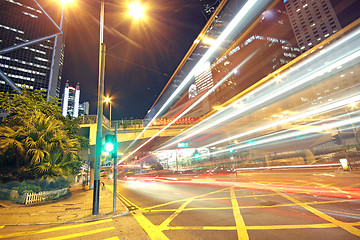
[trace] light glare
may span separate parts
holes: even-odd
[[[65,5],[68,4],[73,3],[73,0],[60,0],[61,3]]]
[[[133,17],[136,20],[141,19],[139,18],[144,18],[144,7],[139,4],[141,3],[137,2],[133,2],[135,3],[130,3],[129,6],[129,15]]]

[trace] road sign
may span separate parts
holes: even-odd
[[[183,148],[188,147],[189,143],[188,145],[188,142],[181,142],[177,144],[177,148]]]

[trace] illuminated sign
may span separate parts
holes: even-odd
[[[180,118],[173,123],[173,124],[177,125],[182,124],[191,124],[196,122],[200,120],[200,118],[198,117],[182,117],[184,118]],[[155,119],[153,123],[152,124],[153,126],[166,125],[173,121],[175,119],[171,118],[161,118],[159,119]]]
[[[188,145],[188,142],[181,142],[177,144],[178,149],[179,148],[183,148],[188,147],[189,143]]]

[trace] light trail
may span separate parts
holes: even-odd
[[[257,141],[253,143],[248,143],[236,146],[232,146],[233,151],[234,150],[248,148],[256,145],[257,146],[263,145],[269,143],[273,143],[277,141],[283,140],[300,136],[304,136],[315,132],[319,132],[330,129],[334,129],[351,124],[351,122],[355,122],[356,123],[360,122],[360,117],[355,117],[353,118],[348,120],[338,121],[333,123],[329,123],[325,125],[319,126],[314,126],[313,128],[289,133],[280,135],[280,136],[271,137],[265,136],[265,138],[256,138]],[[227,149],[221,149],[223,150],[219,150],[212,153],[210,154],[217,154],[221,153],[226,152],[229,150]]]
[[[287,69],[283,74],[273,77],[272,80],[265,83],[251,92],[251,94],[246,95],[232,104],[223,109],[181,134],[183,137],[172,142],[154,151],[158,151],[167,148],[177,143],[201,133],[209,129],[225,123],[231,119],[247,112],[253,111],[257,109],[263,104],[270,104],[280,98],[288,96],[299,89],[303,89],[328,78],[330,74],[333,75],[338,74],[346,68],[342,66],[347,64],[353,66],[359,63],[358,59],[360,55],[359,47],[356,43],[359,37],[360,29],[355,30],[332,44],[326,48],[300,62],[296,68]],[[151,141],[162,132],[170,126],[177,120],[190,110],[186,110],[179,115],[156,134],[125,157],[121,162],[125,161],[129,157]],[[347,52],[338,53],[337,58],[334,58],[336,50],[339,52],[343,49],[342,45],[355,45]],[[317,69],[310,71],[302,71],[306,72],[305,76],[301,75],[300,69],[307,66],[312,67]],[[291,80],[282,86],[277,86],[278,79],[287,79]],[[261,91],[269,92],[256,99],[251,97],[257,94],[261,95]],[[152,123],[152,120],[133,142],[134,143]],[[191,106],[191,108],[203,100],[206,96],[203,96]],[[329,64],[323,67],[324,62],[319,60],[319,58],[328,60],[325,64]],[[273,85],[275,92],[267,89]],[[331,59],[329,60],[327,54],[331,54]],[[215,120],[211,123],[205,123],[213,119]],[[244,105],[246,101],[249,101],[248,106]],[[291,78],[290,74],[294,74],[295,78]],[[242,109],[237,109],[240,104]],[[278,74],[277,70],[273,75]],[[225,79],[230,75],[226,75]],[[315,67],[320,64],[321,66]],[[156,115],[153,120],[157,117]],[[200,126],[205,124],[205,126]]]
[[[252,0],[245,3],[245,4],[236,15],[233,19],[219,36],[211,47],[206,52],[195,66],[189,73],[185,79],[184,79],[180,85],[163,105],[160,109],[150,121],[149,123],[143,130],[125,150],[129,149],[140,137],[151,125],[153,122],[162,112],[178,95],[184,88],[192,79],[194,75],[198,68],[202,67],[205,62],[209,60],[209,59],[218,48],[235,28],[236,26],[240,25],[247,26],[249,19],[245,18],[246,14],[257,4],[259,4],[258,8],[265,8],[272,1],[266,0],[261,1],[257,0]],[[130,156],[140,149],[144,144],[123,158],[122,161],[126,160]],[[174,120],[168,124],[169,126],[173,124]],[[149,142],[147,140],[146,144]]]
[[[275,169],[279,169],[296,168],[312,168],[317,167],[315,168],[328,167],[341,166],[341,164],[339,163],[335,163],[331,164],[323,164],[305,165],[296,165],[280,166],[276,166],[258,167],[238,168],[234,169],[238,171],[244,170],[246,171],[249,170],[262,170]]]
[[[199,99],[186,109],[182,112],[169,123],[160,130],[150,138],[144,143],[137,148],[127,156],[123,159],[124,161],[130,156],[139,150],[144,146],[151,141],[156,137],[159,135],[174,123],[180,118],[183,116],[200,103],[217,88],[224,82],[232,75],[235,73],[232,71],[229,73],[212,87],[212,88],[202,95]],[[240,67],[248,61],[257,52],[254,52],[246,58],[243,62],[237,65],[234,69],[236,69]],[[129,144],[128,148],[131,146]],[[145,130],[144,128],[143,133]],[[133,140],[136,141],[136,140],[137,139]]]
[[[249,103],[246,107],[244,102],[248,99],[252,99],[252,96],[259,94],[269,88],[270,85],[276,85],[277,79],[284,79],[290,75],[293,72],[297,73],[301,67],[315,63],[317,63],[319,58],[324,58],[327,53],[333,53],[334,49],[342,49],[342,44],[349,45],[348,41],[353,40],[353,44],[356,44],[356,41],[359,37],[360,33],[360,29],[357,30],[325,49],[319,52],[313,56],[300,63],[296,68],[289,69],[282,74],[275,77],[270,81],[261,86],[225,108],[216,113],[182,133],[178,136],[185,135],[182,138],[175,140],[164,146],[156,150],[157,151],[167,148],[177,143],[185,140],[220,124],[224,124],[228,120],[243,113],[256,110],[261,104],[269,103],[272,99],[273,102],[283,94],[286,96],[290,94],[292,90],[296,90],[308,83],[313,83],[326,79],[326,75],[333,71],[333,74],[340,73],[343,68],[337,68],[340,66],[347,64],[358,65],[360,53],[358,45],[355,45],[350,54],[344,57],[345,53],[336,59],[332,59],[332,63],[325,67],[321,66],[317,69],[310,72],[307,71],[307,75],[292,79],[284,86],[276,88],[276,92],[267,91],[267,92],[271,92],[251,103]],[[201,126],[215,117],[215,121],[202,127]],[[243,107],[237,111],[236,110],[238,105]],[[316,81],[315,79],[321,77],[321,79]],[[225,114],[228,109],[230,113]]]
[[[324,106],[320,108],[314,109],[310,111],[299,114],[279,121],[274,122],[252,130],[232,136],[218,141],[204,146],[205,148],[213,146],[229,141],[242,137],[250,135],[261,131],[275,127],[298,120],[311,116],[313,116],[328,112],[332,110],[337,109],[341,107],[343,107],[353,102],[360,101],[360,95],[356,95],[356,96],[330,104]]]

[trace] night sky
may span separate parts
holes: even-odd
[[[200,0],[153,0],[143,1],[146,9],[146,19],[139,22],[132,21],[128,14],[127,1],[105,0],[105,26],[104,41],[107,46],[107,51],[105,67],[105,95],[112,98],[112,120],[135,118],[144,118],[147,112],[151,107],[201,30],[205,24],[201,9]],[[68,26],[66,34],[66,44],[64,65],[62,77],[64,86],[67,79],[73,87],[79,81],[81,91],[80,102],[90,101],[90,114],[96,114],[97,107],[99,38],[99,25],[100,3],[95,1],[81,0],[74,0],[76,4],[66,9],[66,15],[68,19]],[[105,116],[109,118],[109,106],[105,104],[104,111]]]

